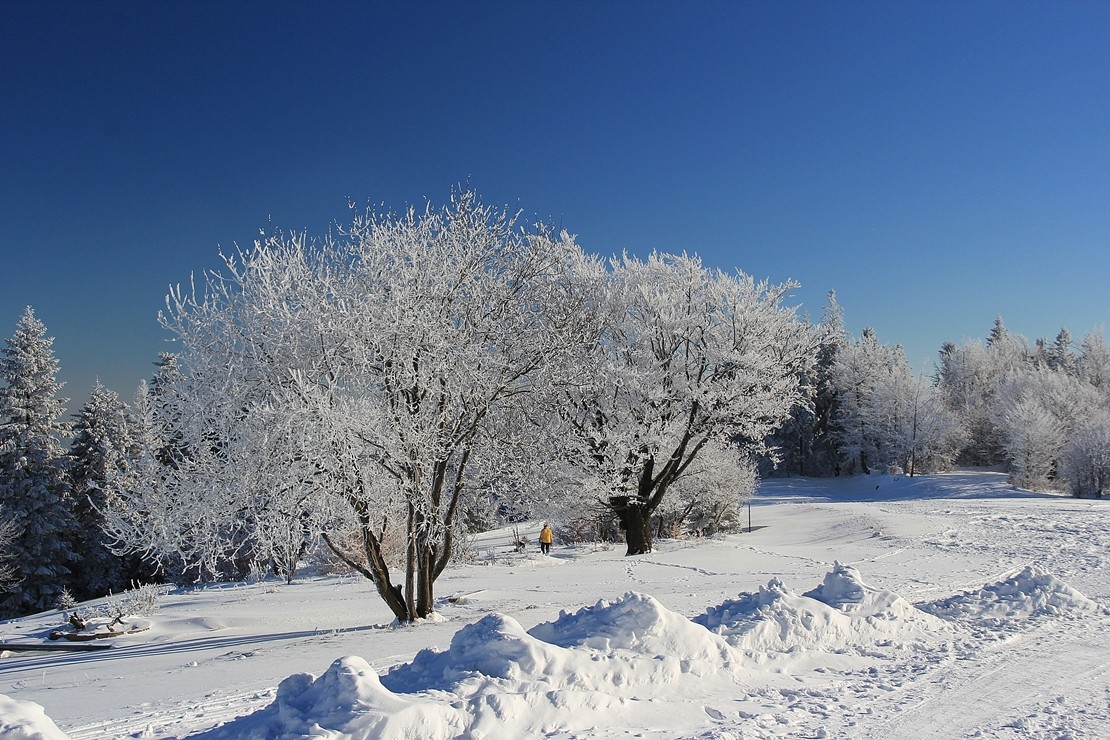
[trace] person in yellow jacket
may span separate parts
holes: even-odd
[[[553,531],[548,524],[545,522],[539,536],[539,540],[542,554],[548,555],[553,541]]]

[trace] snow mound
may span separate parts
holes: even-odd
[[[19,700],[0,694],[0,740],[67,740],[67,737],[46,714],[42,706],[34,702]]]
[[[1065,617],[1071,615],[1086,615],[1103,611],[1099,605],[1075,589],[1051,575],[1033,566],[1026,566],[1005,576],[999,581],[975,591],[966,591],[948,598],[922,604],[921,609],[944,619],[963,621],[995,621],[1044,616]]]
[[[687,677],[720,673],[743,658],[725,640],[666,608],[650,596],[631,593],[612,603],[604,601],[525,631],[516,619],[493,613],[456,631],[447,650],[424,649],[409,663],[396,666],[380,677],[361,657],[340,658],[318,679],[307,673],[290,676],[279,685],[274,703],[258,712],[238,719],[206,736],[215,739],[320,736],[347,738],[529,737],[560,731],[591,732],[600,717],[611,719],[638,699],[652,700]]]
[[[385,677],[385,683],[395,691],[411,692],[432,689],[450,690],[466,679],[479,676],[516,681],[541,680],[560,673],[568,659],[565,650],[530,636],[515,619],[494,612],[456,632],[447,651],[439,652],[430,648],[420,651],[409,664],[393,668]]]
[[[703,673],[708,670],[723,668],[736,661],[737,657],[726,641],[683,616],[665,608],[653,596],[630,592],[620,600],[612,603],[603,600],[572,614],[562,612],[557,620],[535,626],[529,633],[544,641],[567,647],[585,647],[608,653],[617,650],[676,659],[684,672]]]
[[[911,603],[894,592],[875,588],[864,582],[858,570],[854,567],[835,562],[833,570],[826,574],[822,584],[803,595],[835,608],[856,620],[863,619],[874,627],[883,622],[889,622],[898,626],[918,622],[936,623],[929,616],[924,614]]]
[[[425,739],[455,737],[461,733],[464,723],[458,712],[450,707],[430,702],[413,702],[398,696],[384,687],[375,671],[359,656],[348,656],[336,660],[319,679],[308,673],[290,675],[279,684],[274,702],[256,713],[239,718],[204,736],[215,740],[222,738],[252,740],[280,737],[321,737],[403,739]]]
[[[874,588],[864,582],[854,567],[836,563],[820,586],[801,595],[792,591],[778,578],[773,579],[757,593],[741,593],[738,598],[709,609],[692,621],[725,638],[734,647],[751,653],[788,652],[803,650],[838,652],[857,646],[867,646],[892,640],[921,637],[947,627],[943,621],[914,607],[910,602],[892,592]]]

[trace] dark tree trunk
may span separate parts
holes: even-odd
[[[346,564],[359,572],[373,583],[378,594],[393,613],[399,622],[406,622],[411,621],[402,590],[400,586],[391,584],[389,580],[388,569],[382,558],[374,556],[368,557],[369,567],[360,564],[335,543],[326,532],[321,534],[328,547]],[[366,529],[363,533],[366,539]]]
[[[615,497],[610,500],[610,504],[619,519],[621,529],[624,531],[627,547],[626,555],[630,556],[648,553],[652,551],[651,515],[647,507],[635,497]]]

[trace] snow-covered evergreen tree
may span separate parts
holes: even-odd
[[[1034,363],[1034,353],[1030,353],[1025,339],[1008,331],[998,316],[987,343],[970,341],[961,346],[947,342],[941,350],[937,381],[938,390],[947,408],[957,415],[963,426],[964,447],[958,458],[959,463],[969,465],[996,465],[1006,460],[995,406],[993,400],[1001,383],[1014,372],[1027,368]]]
[[[845,473],[870,473],[872,468],[889,464],[885,441],[875,427],[876,417],[876,387],[898,369],[898,359],[892,348],[879,344],[873,329],[866,327],[858,341],[852,342],[841,348],[832,371],[832,382],[836,389],[839,401],[834,421],[834,434]]]
[[[791,475],[824,476],[835,474],[839,469],[839,459],[832,424],[837,405],[837,390],[833,384],[831,372],[841,348],[848,340],[842,308],[837,301],[835,291],[829,291],[821,323],[815,328],[818,338],[818,346],[812,365],[800,369],[799,384],[803,394],[803,400],[796,404],[788,420],[767,439],[770,454],[761,458],[759,468],[761,475]]]
[[[73,438],[70,449],[72,460],[73,509],[77,524],[75,548],[81,560],[81,566],[71,587],[73,594],[82,600],[124,590],[135,580],[144,576],[136,557],[118,555],[112,551],[113,540],[104,531],[103,513],[108,507],[107,498],[112,495],[112,484],[126,472],[131,460],[139,454],[136,436],[136,423],[127,407],[116,394],[97,381],[87,402],[78,413],[73,424]]]
[[[1076,374],[1076,359],[1072,351],[1072,340],[1070,332],[1065,328],[1061,328],[1052,345],[1048,350],[1048,365],[1052,370],[1069,374]]]
[[[15,543],[19,533],[16,523],[9,518],[4,510],[0,506],[0,593],[6,593],[13,590],[20,584],[21,580],[19,573],[15,565],[16,554]]]
[[[834,432],[834,420],[838,414],[839,392],[835,384],[833,374],[840,354],[849,340],[843,309],[838,302],[834,291],[829,291],[820,327],[821,337],[815,364],[814,435],[810,450],[811,454],[807,469],[818,475],[829,475],[839,470],[838,454]]]
[[[63,418],[65,399],[58,397],[62,385],[57,379],[59,365],[53,351],[53,339],[47,337],[45,328],[29,306],[19,320],[15,332],[0,353],[0,467],[0,506],[20,532],[11,546],[20,586],[6,595],[0,607],[0,615],[13,616],[53,607],[72,577],[74,520],[72,516],[67,454],[62,440],[68,430]]]
[[[992,346],[1004,341],[1008,340],[1010,336],[1009,332],[1004,323],[1003,317],[999,314],[995,319],[986,343],[988,347]]]

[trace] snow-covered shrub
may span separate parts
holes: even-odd
[[[176,587],[171,584],[140,584],[118,595],[108,597],[104,604],[109,616],[148,616],[154,614],[158,608],[158,603],[161,597]]]

